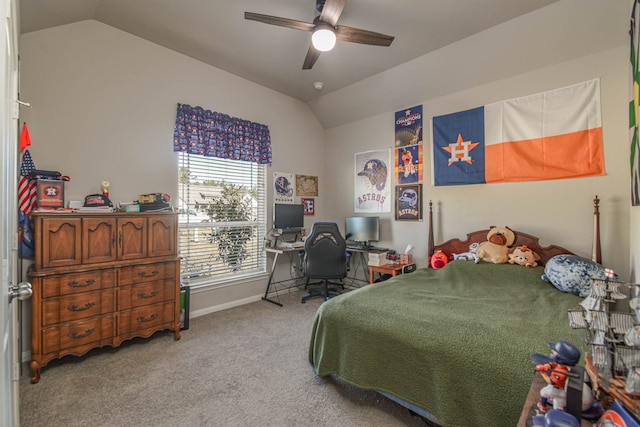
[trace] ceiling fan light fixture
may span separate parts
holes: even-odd
[[[329,51],[334,48],[336,41],[336,36],[333,27],[327,24],[322,23],[317,25],[312,34],[312,43],[315,49],[321,52],[325,52]]]

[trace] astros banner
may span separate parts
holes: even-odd
[[[433,162],[433,181],[436,186],[548,180],[604,175],[604,163],[599,78],[555,90],[492,104],[477,108],[432,118],[432,130],[431,135]]]

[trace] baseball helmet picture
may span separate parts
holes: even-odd
[[[293,189],[291,186],[291,184],[287,178],[283,176],[281,176],[276,178],[275,183],[275,188],[277,193],[282,196],[286,196],[289,197],[293,195]]]
[[[368,178],[371,184],[375,186],[377,190],[381,191],[385,188],[387,176],[387,168],[386,164],[382,161],[378,159],[371,159],[366,162],[363,168],[363,170],[358,173],[358,176],[364,176]]]
[[[401,209],[413,208],[414,209],[416,208],[418,201],[418,193],[414,189],[408,188],[402,191],[401,195],[398,200],[399,200]]]

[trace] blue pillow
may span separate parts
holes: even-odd
[[[591,279],[606,279],[605,270],[601,265],[588,259],[573,255],[565,254],[553,256],[545,265],[544,274],[540,277],[544,281],[553,284],[557,289],[563,292],[575,294],[585,298],[588,294],[591,287]]]

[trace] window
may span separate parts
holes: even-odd
[[[266,232],[266,166],[250,162],[224,159],[180,152],[178,156],[179,168],[179,254],[182,258],[181,267],[181,280],[192,287],[217,284],[242,277],[266,273],[266,263],[263,249],[263,237]]]

